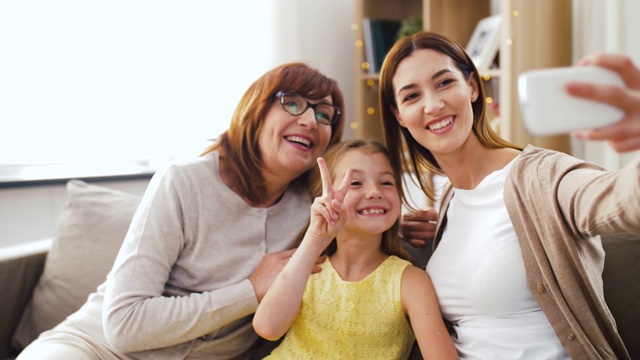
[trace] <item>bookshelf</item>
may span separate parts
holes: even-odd
[[[537,138],[530,137],[523,126],[517,100],[516,83],[518,74],[531,69],[571,65],[572,0],[394,0],[355,0],[355,20],[352,26],[355,36],[355,110],[349,124],[359,138],[372,139],[382,139],[378,98],[378,73],[370,73],[366,59],[362,23],[363,18],[377,19],[404,20],[421,13],[423,20],[423,28],[445,34],[466,47],[479,20],[494,14],[502,15],[502,27],[499,58],[500,68],[482,71],[481,75],[492,101],[499,104],[500,116],[495,119],[494,127],[504,138],[521,146],[531,144],[570,153],[571,147],[568,136]]]
[[[517,78],[520,73],[531,69],[567,66],[572,65],[572,0],[500,0],[500,13],[503,18],[503,42],[500,48],[500,59],[501,67],[500,90],[501,111],[507,115],[500,118],[500,134],[505,138],[519,145],[531,144],[542,147],[556,150],[571,154],[571,142],[569,136],[533,137],[529,136],[524,128],[517,98]]]
[[[378,94],[378,73],[369,73],[369,65],[366,61],[364,37],[362,22],[363,18],[376,19],[384,19],[401,21],[417,14],[422,14],[423,0],[355,0],[355,20],[352,27],[356,35],[355,46],[356,50],[354,58],[355,76],[355,104],[354,115],[346,126],[351,126],[357,137],[365,139],[383,139],[379,117]]]

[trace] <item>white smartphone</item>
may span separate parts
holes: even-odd
[[[551,68],[534,70],[522,73],[518,78],[518,97],[525,127],[531,136],[545,136],[562,134],[577,130],[596,128],[612,124],[620,120],[625,115],[623,111],[613,106],[599,102],[579,98],[569,95],[565,90],[565,85],[569,82],[585,82],[624,86],[624,82],[617,73],[604,68],[593,66]]]

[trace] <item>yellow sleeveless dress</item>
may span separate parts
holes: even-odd
[[[369,276],[358,282],[346,282],[342,280],[327,258],[321,266],[323,270],[309,278],[303,297],[300,313],[280,345],[265,359],[404,359],[408,358],[415,337],[403,310],[401,302],[401,280],[404,269],[411,263],[391,255]]]

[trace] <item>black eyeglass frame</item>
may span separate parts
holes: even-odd
[[[322,122],[314,115],[314,119],[320,124],[325,125],[332,125],[338,122],[342,113],[340,108],[332,104],[324,102],[319,103],[315,104],[310,103],[307,98],[297,93],[292,92],[278,91],[275,95],[278,99],[283,109],[288,113],[295,116],[300,116],[306,112],[310,107],[314,112],[316,116],[316,107],[320,105],[327,105],[332,107],[335,111],[333,118],[327,123]],[[284,103],[284,96],[297,96],[301,98],[305,101],[307,106],[298,114],[292,113],[287,109]]]

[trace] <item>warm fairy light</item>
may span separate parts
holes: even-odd
[[[366,85],[370,87],[376,86],[375,85],[375,80],[373,79],[367,79],[366,81]]]
[[[491,76],[487,74],[486,73],[483,77],[484,82],[485,81],[489,81],[491,78]]]
[[[485,100],[487,104],[489,104],[493,103],[493,101],[492,97],[488,97],[490,96],[486,97],[486,100]]]
[[[513,10],[512,12],[512,16],[515,17],[519,17],[519,11],[517,10]],[[511,46],[513,44],[513,40],[511,39],[507,39],[506,41],[507,45]]]
[[[363,62],[361,66],[363,70],[368,70],[370,66],[368,62]]]
[[[371,107],[368,107],[367,110],[367,114],[372,115],[374,115],[376,111],[375,108]]]
[[[356,40],[355,45],[355,46],[361,48],[359,47],[363,47],[363,41],[361,40]]]
[[[356,29],[357,31],[359,27],[357,23],[352,23],[351,25],[351,29],[355,31]]]
[[[356,130],[358,129],[359,125],[357,122],[352,122],[350,125],[351,129]]]

